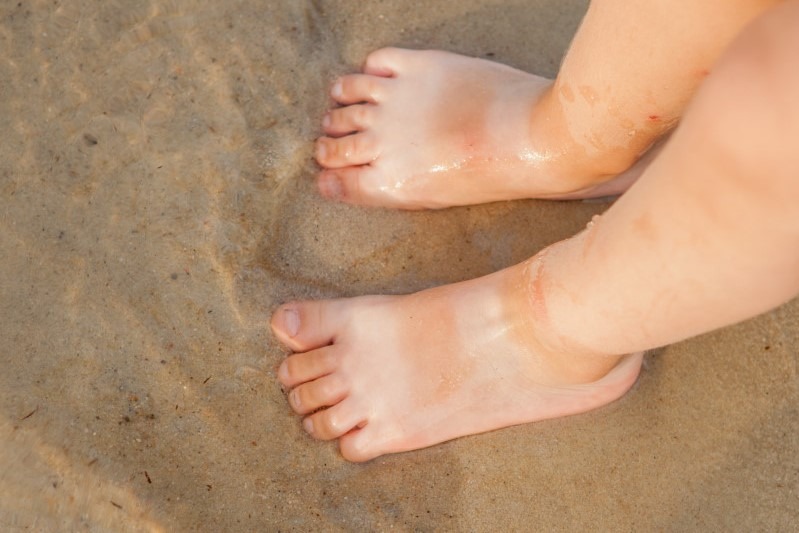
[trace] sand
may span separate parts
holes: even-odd
[[[305,436],[274,376],[285,354],[265,327],[274,306],[291,298],[406,292],[481,275],[522,260],[548,244],[571,235],[609,204],[522,201],[420,214],[356,208],[324,202],[315,192],[311,144],[327,102],[325,92],[334,75],[355,70],[369,50],[385,45],[439,48],[490,58],[552,77],[585,9],[585,2],[552,0],[412,0],[372,2],[276,0],[126,2],[14,0],[0,6],[0,382],[0,531],[113,531],[618,530],[788,530],[799,524],[799,302],[794,301],[765,316],[651,353],[638,385],[620,401],[588,414],[469,437],[421,451],[380,458],[362,466],[343,462],[334,443],[318,443]]]

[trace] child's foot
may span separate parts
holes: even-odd
[[[627,357],[564,354],[550,341],[544,344],[540,324],[546,320],[532,320],[540,311],[530,298],[539,292],[535,280],[528,282],[534,263],[528,262],[482,278],[399,297],[370,297],[285,304],[273,314],[272,329],[281,341],[297,353],[285,359],[278,372],[281,383],[290,388],[289,403],[296,412],[306,416],[303,426],[313,437],[325,440],[340,438],[340,450],[348,461],[365,461],[383,454],[421,448],[462,436],[518,424],[583,412],[614,401],[630,388],[639,373],[642,357],[639,353]]]
[[[590,191],[596,184],[608,180],[625,167],[615,169],[612,174],[589,175],[603,169],[580,163],[587,150],[575,144],[569,133],[569,126],[548,92],[553,82],[497,63],[438,51],[415,51],[389,48],[370,53],[362,73],[344,76],[333,85],[332,96],[342,106],[329,112],[322,123],[326,136],[317,140],[316,159],[325,170],[319,175],[318,186],[323,196],[352,203],[407,208],[435,208],[520,198],[581,197],[620,193],[629,183],[605,184],[600,194]]]

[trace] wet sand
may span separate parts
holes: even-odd
[[[322,201],[314,191],[311,145],[327,102],[325,92],[334,75],[356,69],[368,51],[384,45],[446,49],[496,60],[552,77],[585,8],[585,2],[488,0],[368,2],[277,0],[127,2],[22,0],[0,6],[0,362],[0,531],[58,531],[571,530],[789,530],[799,524],[799,300],[757,319],[650,353],[640,383],[622,400],[589,414],[503,430],[358,465],[344,463],[334,446],[306,438],[274,376],[284,353],[265,327],[272,308],[287,299],[411,291],[481,275],[522,260],[548,244],[573,234],[608,204],[522,201],[428,213],[408,213],[348,207]]]

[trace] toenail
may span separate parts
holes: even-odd
[[[337,175],[331,173],[327,173],[320,179],[319,186],[322,193],[325,197],[332,199],[340,199],[343,195],[343,190],[341,181]]]
[[[331,118],[329,114],[325,114],[322,120],[322,124],[324,128],[328,128],[330,126],[331,122]]]
[[[331,95],[335,98],[340,98],[343,94],[343,90],[341,81],[340,80],[335,83],[334,84],[331,89]]]
[[[292,338],[297,335],[300,327],[300,319],[297,310],[289,308],[284,310],[284,322],[286,329],[286,333]]]
[[[294,408],[300,408],[300,402],[299,393],[298,393],[296,388],[290,392],[290,402]]]
[[[321,162],[325,160],[327,154],[327,150],[326,146],[322,143],[318,143],[316,150],[316,159]]]
[[[284,361],[280,366],[278,370],[278,377],[279,381],[283,382],[284,384],[289,378],[288,364]]]
[[[303,422],[303,426],[306,432],[310,434],[313,434],[313,422],[311,418],[305,418]]]

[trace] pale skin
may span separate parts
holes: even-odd
[[[576,192],[583,196],[623,192],[630,182],[608,183],[608,179],[628,169],[655,140],[674,125],[694,92],[721,53],[743,26],[773,3],[760,0],[648,1],[599,0],[592,4],[554,82],[492,62],[440,52],[422,52],[393,49],[379,50],[367,57],[362,73],[342,77],[332,88],[332,98],[344,106],[330,111],[322,121],[326,135],[317,141],[316,156],[324,170],[318,178],[319,189],[326,197],[352,203],[411,209],[444,207],[528,197],[559,197]]]
[[[663,35],[653,34],[646,21],[665,16],[662,2],[624,3],[610,0],[593,3],[554,84],[502,66],[443,53],[386,49],[369,56],[363,75],[342,77],[333,96],[345,106],[331,112],[316,156],[324,169],[318,181],[323,194],[354,203],[409,208],[436,207],[522,197],[570,197],[619,193],[635,182],[599,220],[574,237],[551,246],[524,263],[478,279],[408,295],[285,303],[273,314],[272,331],[294,352],[279,367],[278,376],[310,436],[324,440],[339,439],[342,455],[353,462],[419,448],[461,436],[591,410],[622,396],[637,379],[644,351],[743,320],[777,306],[799,293],[799,154],[792,140],[799,137],[799,67],[793,51],[799,50],[799,2],[743,2],[668,3],[672,24],[662,24]],[[620,175],[680,117],[680,123],[660,152]],[[446,96],[448,77],[460,96],[472,89],[485,96],[477,110]],[[582,101],[578,95],[582,86],[594,87]],[[626,24],[629,31],[605,31]],[[694,53],[667,54],[683,48]],[[536,123],[546,117],[547,130]]]

